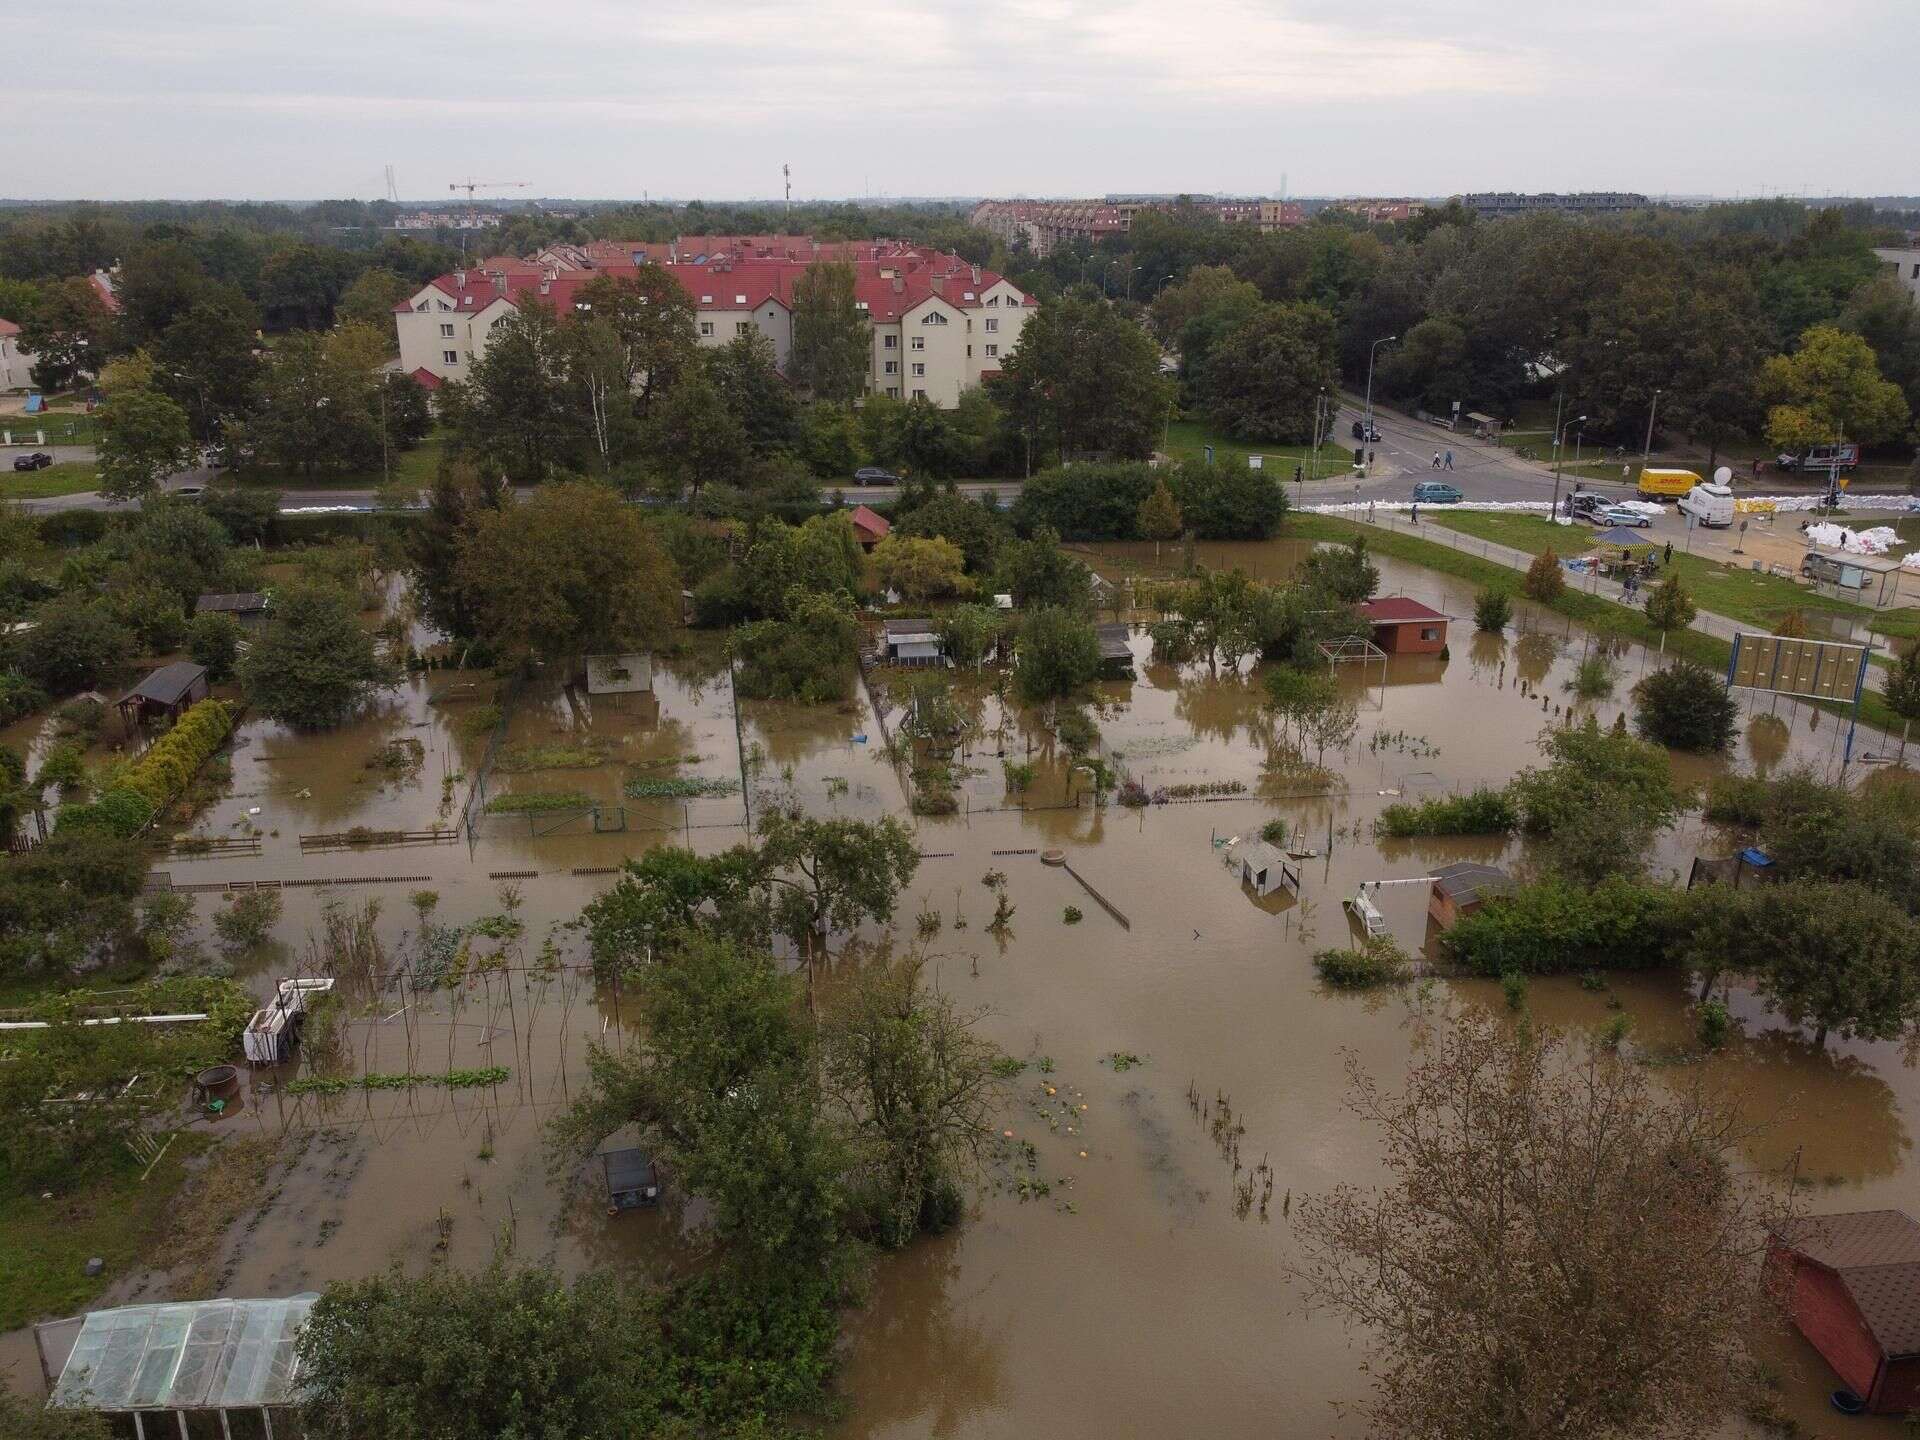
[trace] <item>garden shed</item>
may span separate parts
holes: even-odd
[[[888,618],[883,623],[883,660],[889,664],[911,666],[935,666],[946,664],[945,646],[932,620],[924,617]]]
[[[1301,876],[1298,867],[1272,845],[1263,841],[1257,841],[1236,853],[1242,882],[1251,887],[1256,895],[1263,898],[1277,892],[1297,895]]]
[[[651,694],[652,688],[651,656],[645,652],[613,655],[592,655],[585,658],[587,693],[594,696],[638,694]]]
[[[1442,931],[1450,929],[1461,919],[1478,911],[1488,897],[1511,887],[1511,877],[1500,867],[1474,862],[1457,862],[1438,867],[1434,872],[1428,906],[1428,914]]]
[[[890,522],[883,516],[862,503],[854,507],[849,515],[858,541],[864,550],[871,551],[879,542],[887,537],[891,530]]]
[[[1785,1224],[1771,1238],[1768,1259],[1785,1285],[1794,1324],[1870,1412],[1904,1414],[1920,1408],[1920,1222],[1898,1210],[1875,1210],[1799,1218]]]
[[[260,592],[203,593],[196,598],[195,615],[227,614],[243,625],[251,625],[263,619],[269,607],[268,597]]]
[[[207,668],[187,661],[175,661],[154,670],[118,701],[118,708],[124,724],[129,732],[137,725],[149,724],[158,719],[177,720],[188,708],[208,696]]]
[[[1449,616],[1406,596],[1390,596],[1368,601],[1358,607],[1361,616],[1372,628],[1372,642],[1388,654],[1435,654],[1446,647]]]
[[[1099,648],[1100,675],[1104,678],[1131,678],[1134,673],[1134,660],[1130,640],[1130,628],[1126,623],[1113,622],[1100,624],[1095,627]]]
[[[54,1355],[63,1348],[58,1377],[51,1385],[50,1408],[89,1410],[127,1422],[136,1440],[197,1440],[208,1435],[227,1440],[272,1440],[297,1435],[298,1367],[295,1343],[318,1296],[307,1292],[282,1299],[237,1300],[227,1299],[120,1307],[35,1327],[43,1371],[52,1380]]]

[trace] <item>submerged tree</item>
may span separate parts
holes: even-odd
[[[1384,1135],[1388,1184],[1372,1190],[1346,1185],[1302,1201],[1297,1217],[1310,1300],[1369,1330],[1374,1343],[1373,1394],[1364,1406],[1380,1432],[1417,1440],[1641,1440],[1698,1435],[1713,1427],[1753,1379],[1746,1341],[1769,1313],[1761,1274],[1774,1201],[1739,1175],[1736,1148],[1747,1137],[1733,1109],[1693,1081],[1661,1086],[1613,1051],[1478,1017],[1461,1021],[1413,1066],[1404,1093],[1388,1094],[1350,1058],[1353,1111]]]
[[[775,808],[767,811],[760,821],[759,838],[766,879],[774,888],[774,916],[779,929],[798,938],[824,942],[830,931],[851,931],[867,921],[883,925],[891,919],[899,892],[911,881],[920,860],[910,830],[892,815],[876,821],[812,817],[797,809]]]

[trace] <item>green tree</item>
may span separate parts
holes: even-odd
[[[764,893],[759,880],[762,864],[759,852],[750,846],[738,846],[706,858],[678,846],[667,845],[626,861],[615,884],[589,904],[584,911],[596,973],[603,979],[632,972],[675,949],[685,931],[708,928],[746,943],[764,944],[769,935],[770,915],[756,897]]]
[[[472,364],[467,381],[443,387],[440,394],[457,446],[518,483],[535,483],[582,457],[587,432],[584,393],[571,372],[569,337],[551,309],[537,303],[524,303],[493,325],[485,352]]]
[[[899,1248],[923,1231],[948,1228],[963,1212],[961,1179],[978,1168],[993,1134],[992,1122],[1005,1096],[994,1069],[1000,1053],[974,1031],[974,1016],[963,1014],[950,997],[924,984],[925,957],[907,954],[859,967],[833,995],[821,1031],[822,1074],[831,1109],[842,1118],[850,1136],[852,1193],[881,1244]]]
[[[684,494],[696,499],[707,484],[735,482],[746,467],[750,453],[747,435],[703,366],[691,366],[656,405],[649,425],[655,464],[667,494],[675,499]]]
[[[1522,591],[1529,598],[1541,604],[1552,604],[1565,592],[1565,580],[1558,555],[1550,548],[1537,555],[1529,567],[1522,582]]]
[[[1027,614],[1020,625],[1015,672],[1015,686],[1022,699],[1034,704],[1068,696],[1098,675],[1101,651],[1095,630],[1082,613],[1055,605],[1043,605]]]
[[[240,627],[231,615],[220,613],[196,615],[188,626],[187,645],[189,656],[195,663],[206,667],[210,680],[217,683],[232,677],[236,664],[241,633]]]
[[[1824,1047],[1829,1032],[1837,1030],[1844,1039],[1896,1039],[1912,1022],[1920,1005],[1920,927],[1890,898],[1877,890],[1851,883],[1793,882],[1762,887],[1753,894],[1751,934],[1766,937],[1745,965],[1758,967],[1758,982],[1769,1010],[1778,1010],[1794,1023],[1813,1025],[1815,1048]]]
[[[814,703],[839,702],[845,698],[853,680],[860,631],[850,599],[846,595],[795,589],[778,618],[767,618],[739,627],[728,639],[728,654],[737,661],[736,684],[740,694],[749,698],[783,699]]]
[[[1512,599],[1504,589],[1490,588],[1480,592],[1475,601],[1475,628],[1483,633],[1496,634],[1502,633],[1512,618]]]
[[[1047,607],[1084,611],[1090,603],[1091,575],[1084,564],[1061,549],[1057,533],[1042,525],[1026,540],[1009,541],[1000,548],[994,584],[1011,595],[1016,608]]]
[[[970,500],[960,494],[941,491],[905,514],[896,506],[892,533],[909,537],[934,538],[950,541],[961,548],[969,574],[991,573],[1000,547],[1008,537],[1008,525],[989,499]]]
[[[852,932],[864,924],[886,925],[893,917],[899,893],[911,882],[920,861],[911,830],[892,816],[869,822],[842,817],[815,819],[798,809],[773,808],[763,814],[757,831],[767,882],[773,887],[775,922],[785,934],[824,947],[830,932]]]
[[[624,652],[649,647],[663,638],[679,616],[680,583],[676,568],[639,516],[609,488],[585,481],[545,485],[528,500],[506,509],[480,511],[460,543],[454,578],[478,633],[503,650],[550,656]]]
[[[954,595],[964,584],[964,555],[956,544],[940,539],[905,537],[890,534],[879,542],[872,554],[871,561],[876,579],[886,588],[898,592],[904,601],[914,603]]]
[[[869,397],[860,412],[860,429],[865,449],[876,463],[895,469],[904,476],[938,480],[961,473],[967,462],[967,449],[949,413],[922,396],[903,401],[884,396]]]
[[[1355,533],[1345,546],[1318,546],[1304,559],[1296,576],[1297,582],[1307,589],[1317,591],[1343,604],[1358,604],[1372,597],[1379,585],[1379,571],[1371,560],[1364,534]]]
[[[228,305],[209,303],[190,310],[162,333],[152,348],[156,385],[185,410],[192,438],[203,445],[225,441],[229,428],[247,422],[257,405],[261,367],[254,354],[254,335],[244,316]]]
[[[864,392],[871,367],[872,332],[865,315],[855,306],[856,273],[850,263],[815,260],[795,282],[793,289],[793,336],[787,372],[816,399],[846,408]]]
[[[1676,749],[1700,752],[1724,750],[1732,738],[1739,710],[1721,677],[1692,661],[1680,661],[1647,675],[1634,688],[1636,727],[1644,737]]]
[[[187,413],[163,392],[145,385],[132,385],[110,391],[99,415],[101,432],[97,449],[100,493],[111,500],[137,499],[157,489],[162,480],[192,463],[194,451]]]
[[[353,324],[328,333],[298,332],[285,336],[274,349],[264,377],[262,403],[249,431],[264,456],[275,464],[305,474],[321,468],[362,469],[379,466],[382,457],[381,398],[385,352],[380,334],[369,328]]]
[[[1146,459],[1164,423],[1171,397],[1169,383],[1159,375],[1159,349],[1143,329],[1103,302],[1070,297],[1046,305],[1025,323],[1018,345],[989,386],[1015,425],[1026,429],[1032,442],[1054,449],[1063,462],[1070,455],[1102,454],[1131,459]]]
[[[26,634],[21,653],[22,670],[49,693],[59,697],[99,685],[130,658],[135,641],[132,635],[105,605],[80,593],[69,593],[50,602],[35,615],[35,628]]]
[[[803,409],[800,425],[799,454],[813,474],[820,480],[846,482],[864,462],[866,453],[862,443],[859,418],[853,413],[831,405],[815,404]]]
[[[359,625],[350,597],[336,586],[306,583],[281,592],[238,670],[248,702],[268,717],[299,729],[325,729],[344,722],[377,691],[396,683],[392,671],[376,654],[373,635]]]
[[[648,414],[655,400],[669,390],[696,360],[697,345],[695,311],[688,289],[660,266],[640,266],[630,275],[600,275],[581,287],[576,299],[594,319],[610,324],[618,336],[628,389],[634,393],[641,416]]]
[[[337,250],[309,244],[297,244],[277,251],[262,264],[258,282],[260,303],[269,324],[275,328],[323,329],[335,323],[335,308],[345,290],[347,258]]]
[[[799,437],[799,407],[792,388],[777,366],[773,340],[755,328],[737,335],[724,346],[704,353],[701,361],[726,407],[739,425],[754,453],[763,455],[776,450],[793,448]]]
[[[395,307],[413,296],[419,288],[414,281],[383,266],[370,266],[359,273],[341,294],[335,311],[339,323],[365,325],[390,338],[387,347],[390,354],[398,353],[398,341],[394,315]]]
[[[1910,642],[1887,672],[1883,683],[1885,698],[1889,708],[1903,720],[1901,757],[1904,758],[1904,749],[1913,720],[1920,717],[1920,642]]]
[[[1602,730],[1591,716],[1583,725],[1545,730],[1537,743],[1550,762],[1547,767],[1522,769],[1508,788],[1520,815],[1522,829],[1533,835],[1547,835],[1570,823],[1604,791],[1616,791],[1629,796],[1635,809],[1657,828],[1665,827],[1680,811],[1680,798],[1673,785],[1670,758],[1657,746],[1622,732]]]
[[[1874,352],[1863,337],[1825,324],[1806,330],[1793,354],[1770,357],[1762,368],[1758,389],[1768,404],[1767,435],[1770,442],[1785,449],[1801,450],[1813,445],[1849,440],[1870,444],[1897,437],[1907,426],[1911,414],[1899,387],[1882,378]]]
[[[1339,378],[1335,359],[1333,315],[1316,305],[1268,305],[1226,335],[1213,347],[1196,379],[1196,394],[1210,421],[1229,434],[1248,440],[1303,444],[1312,442],[1318,396],[1337,393]]]
[[[947,656],[956,667],[964,668],[978,665],[985,659],[997,643],[1002,631],[1003,613],[990,606],[969,604],[950,607],[940,614],[937,625]]]
[[[31,313],[20,320],[19,349],[36,357],[31,376],[35,384],[52,393],[69,389],[84,375],[98,373],[113,350],[114,318],[88,279],[71,276],[43,288]]]
[[[1178,538],[1182,531],[1181,509],[1163,478],[1157,482],[1153,491],[1141,505],[1136,521],[1137,528],[1142,537],[1154,541],[1156,557],[1161,543]]]
[[[1648,621],[1663,634],[1688,627],[1697,614],[1697,606],[1678,574],[1674,573],[1669,575],[1647,595],[1645,610]]]

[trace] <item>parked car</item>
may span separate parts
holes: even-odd
[[[1828,471],[1851,472],[1859,464],[1859,445],[1851,443],[1816,445],[1801,453],[1781,453],[1776,458],[1776,465],[1783,471]]]
[[[1365,441],[1371,443],[1379,443],[1381,436],[1376,426],[1357,419],[1352,422],[1351,433],[1353,439]]]
[[[1590,518],[1597,527],[1623,526],[1630,528],[1649,528],[1652,522],[1651,517],[1641,511],[1624,506],[1606,505],[1595,511]]]
[[[881,467],[862,467],[855,472],[854,479],[857,484],[868,486],[898,485],[901,477]]]
[[[1438,481],[1420,481],[1413,487],[1412,498],[1415,503],[1457,503],[1463,499],[1463,492],[1453,485]]]
[[[1605,496],[1596,492],[1584,491],[1575,493],[1568,497],[1567,512],[1573,518],[1592,520],[1600,511],[1610,508],[1612,502]]]
[[[49,467],[54,464],[54,458],[47,452],[35,452],[16,457],[13,462],[13,469],[17,472],[26,472],[35,471]]]
[[[172,488],[168,493],[173,498],[192,501],[196,501],[202,498],[206,493],[206,487],[201,485],[189,484]]]

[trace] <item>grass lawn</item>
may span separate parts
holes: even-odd
[[[44,431],[45,440],[37,443],[52,445],[96,443],[99,437],[99,416],[80,409],[49,411],[34,415],[11,413],[0,415],[0,430],[10,431],[16,439]]]
[[[1770,631],[1791,611],[1830,613],[1855,619],[1878,633],[1901,636],[1920,634],[1920,610],[1905,608],[1882,611],[1816,592],[1778,575],[1734,568],[1713,560],[1675,550],[1671,563],[1701,608]],[[1435,522],[1465,533],[1536,554],[1551,546],[1565,555],[1586,548],[1583,527],[1573,527],[1580,543],[1569,542],[1568,529],[1534,516],[1496,513],[1454,512],[1437,506],[1427,512]]]
[[[112,1169],[48,1200],[37,1191],[0,1197],[0,1233],[8,1238],[0,1248],[0,1330],[11,1330],[39,1319],[73,1315],[115,1282],[154,1255],[172,1227],[176,1204],[189,1176],[189,1162],[211,1143],[203,1133],[179,1134],[143,1183],[139,1178],[145,1166],[125,1151]],[[106,1262],[103,1274],[92,1279],[83,1274],[86,1261],[95,1256]]]
[[[14,472],[9,468],[0,471],[0,500],[44,499],[92,491],[98,486],[96,466],[90,462],[68,461],[33,472]]]
[[[1256,454],[1264,456],[1264,467],[1281,479],[1291,481],[1295,464],[1312,466],[1312,446],[1259,445],[1228,436],[1201,419],[1174,420],[1167,432],[1166,451],[1177,460],[1203,459],[1206,445],[1215,447],[1215,463],[1245,468],[1247,455]],[[1350,475],[1352,446],[1338,433],[1321,445],[1318,466],[1307,471],[1307,479]]]
[[[238,484],[258,488],[314,490],[335,489],[371,490],[379,488],[386,480],[379,468],[361,471],[321,470],[310,476],[262,465],[231,473]],[[392,483],[422,488],[430,486],[438,474],[444,439],[436,430],[417,446],[392,457]]]
[[[1356,534],[1364,535],[1368,549],[1484,586],[1518,591],[1521,574],[1503,565],[1424,540],[1328,516],[1292,514],[1280,538],[1346,543]],[[1653,647],[1660,645],[1660,634],[1640,610],[1569,588],[1548,607],[1604,634],[1619,635]],[[1670,632],[1664,645],[1667,653],[1696,661],[1724,674],[1732,650],[1729,644],[1697,630]],[[1486,533],[1485,538],[1537,553],[1555,529],[1548,522],[1524,516],[1462,514],[1460,519],[1526,521],[1538,527],[1542,543],[1530,547],[1517,538],[1527,532]],[[1862,695],[1860,719],[1897,736],[1903,723],[1889,708],[1882,693],[1869,689]],[[1728,614],[1699,594],[1694,591],[1703,608]],[[1450,526],[1466,533],[1483,533],[1463,526]],[[1820,598],[1791,587],[1810,600]],[[1847,607],[1871,615],[1861,607]]]

